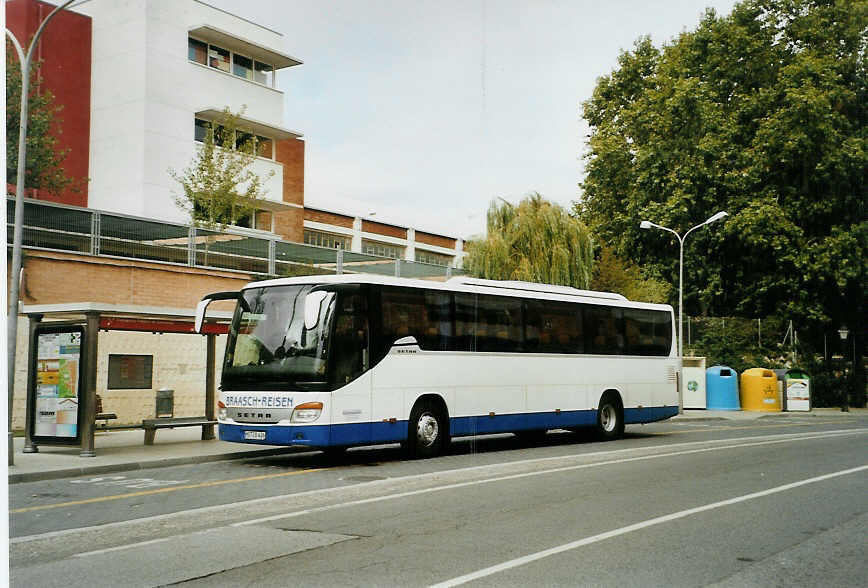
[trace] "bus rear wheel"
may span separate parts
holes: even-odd
[[[623,407],[617,394],[609,392],[602,396],[597,413],[596,434],[599,439],[605,441],[617,439],[623,435],[624,427]]]
[[[447,429],[446,419],[441,409],[432,402],[426,400],[416,404],[411,412],[408,429],[408,435],[405,447],[412,457],[421,458],[432,457],[441,454],[446,445]]]

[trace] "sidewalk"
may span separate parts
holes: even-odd
[[[216,440],[201,441],[201,427],[184,427],[176,429],[164,429],[157,432],[154,445],[144,446],[144,431],[137,430],[97,431],[95,438],[95,457],[79,457],[80,447],[39,445],[39,453],[23,454],[24,437],[14,438],[14,465],[9,467],[9,484],[119,472],[234,459],[258,457],[298,451],[284,447],[230,443]],[[868,414],[867,409],[851,409],[851,413],[842,413],[838,408],[821,408],[808,412],[781,412],[773,413],[738,411],[688,410],[670,420],[677,422],[704,421],[754,421],[760,419],[792,418],[811,419],[818,417],[834,418]]]
[[[162,429],[157,431],[154,445],[144,446],[144,430],[97,431],[94,440],[96,457],[80,457],[80,446],[58,446],[38,445],[39,453],[23,453],[24,437],[14,438],[14,465],[9,467],[9,484],[164,467],[272,455],[298,450],[292,448],[261,445],[250,445],[211,440],[201,441],[201,427],[185,427],[175,429]]]

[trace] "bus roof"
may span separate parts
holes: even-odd
[[[307,284],[373,284],[441,290],[455,292],[480,293],[525,298],[536,298],[660,310],[673,311],[670,305],[630,301],[621,294],[577,289],[572,287],[519,281],[509,281],[489,280],[462,276],[454,277],[444,282],[386,276],[371,274],[326,274],[273,279],[249,283],[243,289],[249,289],[273,286]]]

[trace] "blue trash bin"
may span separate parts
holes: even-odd
[[[711,367],[706,370],[706,380],[707,410],[741,410],[740,404],[738,385],[738,376],[737,371],[729,367],[720,365]]]

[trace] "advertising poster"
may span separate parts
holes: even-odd
[[[32,434],[34,438],[52,438],[58,441],[76,441],[79,437],[79,410],[80,402],[82,342],[83,333],[81,328],[73,327],[61,330],[56,327],[50,330],[37,331],[36,337],[35,386],[35,402]]]

